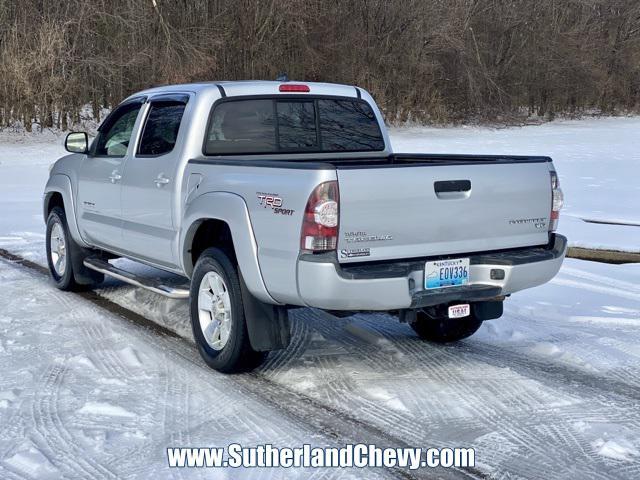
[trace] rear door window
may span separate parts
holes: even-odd
[[[223,101],[214,106],[203,151],[205,155],[241,154],[354,152],[377,151],[384,150],[384,140],[374,112],[368,103],[359,99],[298,98],[274,97],[270,98],[234,100]]]
[[[166,154],[172,151],[176,142],[182,117],[185,109],[185,104],[180,102],[159,102],[151,104],[144,127],[138,151],[138,156],[158,156]]]

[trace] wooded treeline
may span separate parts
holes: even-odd
[[[371,91],[391,122],[408,120],[439,122],[499,119],[531,114],[549,117],[559,113],[579,113],[588,108],[607,113],[638,108],[640,87],[640,1],[634,0],[159,0],[0,0],[0,128],[21,121],[28,130],[32,120],[45,127],[65,128],[77,121],[82,105],[90,104],[97,115],[101,106],[111,107],[133,91],[158,84],[223,79],[273,79],[284,70],[293,79],[357,84]]]

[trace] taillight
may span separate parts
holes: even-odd
[[[321,184],[316,187],[311,194],[308,200],[305,210],[301,233],[301,249],[310,252],[324,252],[336,249],[338,234],[339,204],[339,198],[338,185],[336,181],[330,181]]]
[[[284,83],[286,84],[281,84],[279,87],[279,91],[282,92],[301,92],[306,93],[310,92],[310,89],[308,85],[300,84],[294,84]]]
[[[562,209],[563,203],[563,193],[560,187],[559,180],[556,172],[551,170],[550,174],[551,178],[552,199],[551,214],[550,212],[549,232],[555,232],[558,226],[560,210]]]

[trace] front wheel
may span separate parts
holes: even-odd
[[[64,209],[56,206],[51,209],[47,219],[46,230],[46,249],[47,261],[51,277],[57,288],[68,291],[85,290],[89,285],[94,285],[103,281],[104,275],[88,269],[83,264],[84,258],[97,252],[82,247],[76,243],[70,234]]]
[[[47,260],[50,274],[57,288],[64,290],[75,290],[78,286],[74,277],[71,256],[72,241],[68,229],[64,210],[58,207],[54,207],[48,216],[46,232]]]
[[[476,316],[472,311],[471,315],[461,318],[455,318],[451,319],[445,316],[430,316],[426,313],[422,311],[416,312],[416,319],[409,324],[421,339],[438,343],[444,343],[458,341],[473,335],[480,327],[483,321]]]
[[[246,323],[239,279],[237,268],[222,250],[215,248],[209,248],[202,253],[196,264],[191,281],[190,298],[190,312],[193,335],[200,354],[210,367],[224,373],[229,373],[251,370],[263,362],[267,354],[253,350],[250,344]]]

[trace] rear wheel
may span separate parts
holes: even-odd
[[[416,312],[416,319],[409,324],[421,339],[438,343],[444,343],[457,341],[468,337],[474,334],[480,327],[483,321],[476,316],[472,311],[471,315],[461,318],[455,318],[451,319],[444,315],[440,315],[436,317],[429,315],[422,311]]]
[[[246,323],[237,268],[222,250],[215,248],[209,248],[202,253],[196,264],[191,282],[190,301],[190,313],[193,333],[200,355],[210,367],[224,373],[230,373],[250,370],[261,364],[266,357],[267,352],[257,352],[251,348]]]

